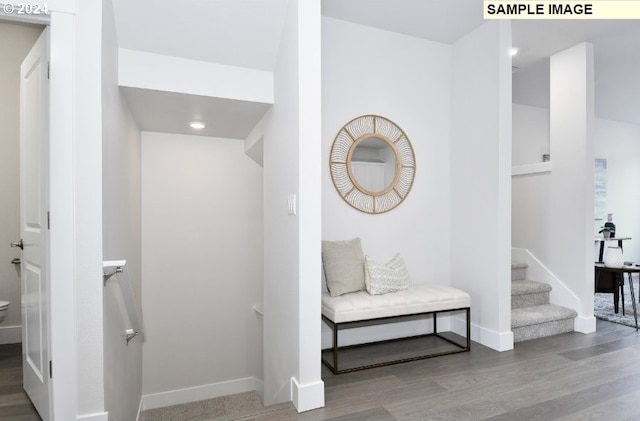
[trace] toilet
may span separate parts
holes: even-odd
[[[8,311],[8,308],[10,303],[6,301],[0,301],[0,322],[2,322],[6,316]]]

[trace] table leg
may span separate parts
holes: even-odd
[[[624,294],[624,273],[616,274],[616,278],[618,278],[619,286],[621,294],[622,304],[622,310],[623,316],[625,315],[625,311]]]
[[[632,279],[632,273],[630,272],[628,273],[629,277],[629,285],[633,307],[636,329],[638,332],[638,321],[636,304],[635,299],[634,289]]]
[[[605,241],[601,241],[600,243],[599,258],[598,262],[603,262],[604,249]]]

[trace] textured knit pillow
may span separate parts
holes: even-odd
[[[396,254],[390,261],[385,264],[380,264],[367,255],[365,258],[365,283],[367,291],[373,295],[378,295],[403,290],[408,288],[410,283],[410,277],[404,261],[400,254]]]
[[[346,293],[359,291],[365,289],[364,278],[364,256],[359,237],[349,241],[322,241],[322,258],[327,287],[331,296],[335,297]]]

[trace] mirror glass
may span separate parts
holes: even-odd
[[[375,136],[371,136],[364,139],[355,147],[351,156],[350,169],[356,182],[363,188],[374,193],[379,193],[385,190],[391,186],[396,176],[397,166],[397,159],[393,150],[387,141]]]

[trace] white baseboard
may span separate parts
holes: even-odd
[[[467,333],[466,318],[466,314],[461,317],[457,316],[450,316],[450,330],[454,333],[461,336],[466,338]],[[440,329],[439,327],[438,332],[445,331],[447,329]]]
[[[574,319],[574,331],[587,334],[592,333],[596,331],[596,318],[592,316],[579,316]]]
[[[505,332],[496,332],[472,323],[471,328],[471,336],[472,340],[497,351],[505,351],[512,350],[514,341],[513,334],[511,331]]]
[[[101,413],[97,413],[85,415],[77,416],[76,420],[79,421],[108,421],[108,414],[107,412],[103,412]]]
[[[145,410],[198,401],[252,391],[256,391],[263,397],[263,382],[255,377],[248,377],[240,379],[188,388],[145,395],[142,398],[141,409]]]
[[[291,400],[299,413],[315,409],[324,407],[324,382],[321,380],[313,383],[300,385],[296,379],[292,376],[291,381]]]
[[[0,326],[0,344],[4,344],[21,343],[22,341],[22,326]]]
[[[474,341],[498,351],[507,351],[513,349],[513,335],[512,331],[499,333],[477,325],[473,323],[471,325],[471,339]],[[451,330],[455,333],[466,338],[466,317],[455,317],[451,316]]]

